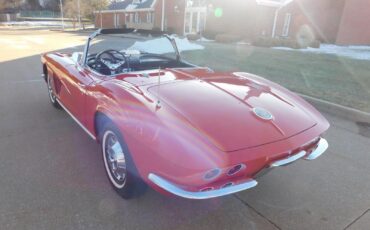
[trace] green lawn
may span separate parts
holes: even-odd
[[[333,102],[365,111],[370,113],[370,61],[357,60],[329,55],[305,53],[294,51],[278,50],[267,48],[261,48],[244,45],[221,44],[215,43],[202,43],[207,49],[200,51],[188,51],[183,53],[184,58],[195,64],[202,66],[207,66],[220,71],[244,71],[259,75],[278,83],[294,91]]]

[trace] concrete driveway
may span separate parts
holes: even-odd
[[[223,198],[203,201],[193,201],[163,196],[151,190],[139,199],[128,201],[121,199],[110,186],[106,177],[98,145],[85,134],[64,111],[53,109],[49,102],[46,85],[40,78],[41,70],[39,53],[74,46],[68,50],[80,50],[86,35],[44,31],[17,30],[19,31],[0,30],[0,219],[0,229],[189,229],[316,229],[370,229],[370,138],[370,129],[325,113],[332,126],[327,135],[330,147],[327,153],[314,162],[301,161],[285,168],[280,168],[261,178],[257,187],[251,190]]]

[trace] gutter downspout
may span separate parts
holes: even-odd
[[[161,31],[164,31],[165,23],[165,0],[162,0],[162,18],[161,27]]]
[[[103,28],[103,17],[102,19],[103,15],[103,14],[101,10],[100,11],[100,28]]]
[[[79,28],[80,30],[82,26],[81,25],[81,13],[80,0],[77,1],[78,13],[78,18]]]

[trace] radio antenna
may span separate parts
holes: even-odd
[[[156,107],[159,108],[161,107],[160,97],[160,93],[161,77],[161,68],[159,65],[158,74],[158,79],[157,94],[157,103]]]

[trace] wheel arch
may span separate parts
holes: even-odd
[[[43,75],[42,75],[44,80],[46,81],[44,82],[47,82],[48,74],[48,68],[46,63],[43,63],[42,67]]]
[[[102,128],[105,123],[110,122],[114,124],[115,124],[113,120],[104,112],[99,110],[97,110],[94,115],[94,121],[93,126],[94,124],[94,133],[96,137],[97,142],[100,143],[100,137],[99,135]]]
[[[92,105],[89,109],[92,115],[88,122],[93,132],[97,138],[98,143],[100,143],[99,137],[99,133],[102,125],[106,122],[110,122],[117,126],[121,132],[121,135],[124,136],[132,131],[124,129],[123,126],[131,122],[129,121],[136,120],[130,112],[131,111],[138,110],[138,108],[146,108],[144,109],[139,109],[140,111],[147,110],[145,103],[142,103],[137,95],[134,95],[138,93],[127,89],[123,90],[121,86],[116,86],[118,85],[107,82],[103,83],[104,89],[109,89],[109,91],[99,89],[99,94],[105,95],[99,99],[92,97],[90,101]],[[114,96],[111,94],[107,94],[110,92],[115,92]]]

